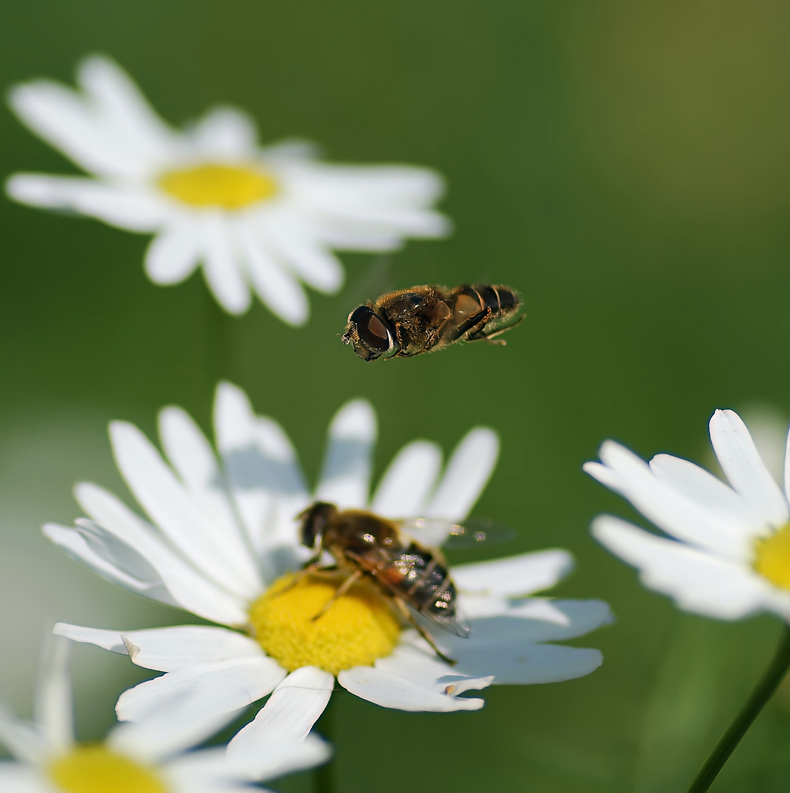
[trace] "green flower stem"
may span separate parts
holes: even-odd
[[[230,378],[231,338],[231,328],[234,318],[224,312],[217,302],[213,294],[206,288],[205,323],[206,375],[209,394],[213,400],[214,389],[220,381]]]
[[[689,788],[689,793],[702,793],[708,789],[753,722],[774,692],[790,667],[790,627],[785,626],[779,645],[771,663],[749,699],[720,741]]]
[[[334,756],[326,763],[315,768],[313,772],[314,786],[313,784],[314,793],[336,793],[336,779],[334,771]],[[335,723],[333,702],[337,696],[337,691],[332,696],[316,726],[316,732],[333,746],[335,745],[335,736],[333,735]]]

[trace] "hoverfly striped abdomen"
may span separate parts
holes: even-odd
[[[448,327],[448,341],[454,341],[460,339],[471,341],[492,339],[519,322],[523,318],[521,298],[516,291],[507,286],[478,284],[476,285],[462,285],[453,291],[451,305],[453,309],[453,321]]]
[[[457,616],[457,591],[448,571],[432,552],[412,542],[406,550],[396,556],[393,561],[393,567],[401,576],[400,581],[393,586],[399,589],[416,610],[460,635],[465,635],[469,632],[462,626],[456,624]]]

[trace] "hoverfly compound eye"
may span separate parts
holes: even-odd
[[[323,502],[316,502],[305,510],[300,516],[302,523],[300,531],[300,540],[303,545],[309,548],[314,548],[321,539],[328,523],[331,518],[338,510],[331,504]]]
[[[358,330],[361,338],[372,350],[384,352],[389,348],[390,344],[389,334],[383,322],[372,312],[362,318],[358,324]]]
[[[388,352],[393,347],[392,338],[388,329],[384,323],[370,307],[363,305],[354,310],[348,318],[349,330],[346,335],[354,344],[355,353],[368,360],[377,358]]]

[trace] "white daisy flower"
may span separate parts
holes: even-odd
[[[710,421],[710,438],[721,469],[729,481],[729,485],[689,461],[664,454],[655,456],[648,464],[618,444],[607,440],[600,449],[601,463],[591,462],[583,466],[586,472],[625,498],[672,539],[662,538],[609,515],[596,518],[592,526],[593,535],[611,551],[639,569],[643,584],[673,597],[680,608],[714,618],[733,620],[764,610],[775,612],[786,620],[790,619],[790,466],[785,462],[784,491],[775,481],[758,453],[749,431],[736,413],[729,410],[717,410]]]
[[[150,280],[162,285],[180,283],[201,264],[207,284],[225,311],[238,315],[250,308],[250,287],[273,312],[289,324],[300,325],[308,318],[308,302],[300,282],[326,294],[336,292],[343,282],[343,269],[331,250],[388,251],[399,248],[407,238],[445,236],[450,222],[430,207],[444,191],[441,177],[427,169],[403,166],[344,166],[319,163],[311,145],[293,141],[260,149],[254,121],[242,111],[226,107],[215,108],[182,133],[161,121],[132,80],[109,58],[94,55],[81,62],[77,75],[80,92],[45,79],[14,86],[9,95],[9,104],[24,124],[90,174],[92,178],[30,174],[14,174],[5,185],[9,196],[23,204],[76,211],[130,231],[155,234],[146,254],[145,268]]]
[[[460,609],[471,624],[471,638],[433,634],[439,649],[458,662],[452,666],[438,657],[414,629],[405,629],[379,588],[368,583],[336,600],[320,619],[313,619],[333,595],[338,585],[306,578],[287,588],[311,553],[299,544],[296,516],[316,498],[346,508],[365,508],[384,516],[464,519],[490,476],[498,453],[498,439],[490,429],[478,428],[466,434],[440,476],[441,454],[436,444],[419,440],[404,447],[389,466],[372,498],[368,496],[376,421],[367,401],[350,401],[332,421],[322,475],[314,494],[308,489],[289,440],[275,421],[255,415],[244,393],[227,383],[218,388],[214,420],[220,461],[191,418],[179,408],[169,407],[160,414],[160,435],[168,463],[135,426],[123,423],[111,424],[111,438],[119,470],[151,521],[145,521],[98,485],[79,484],[75,495],[90,518],[77,520],[75,528],[47,525],[44,532],[68,554],[127,589],[183,608],[220,626],[187,625],[147,630],[100,630],[59,623],[57,633],[128,655],[138,665],[167,673],[124,693],[116,708],[121,720],[138,720],[187,694],[209,711],[233,712],[272,692],[283,707],[310,724],[323,712],[336,682],[356,695],[380,706],[410,711],[479,710],[484,700],[459,695],[491,685],[561,681],[589,674],[601,664],[600,651],[546,643],[581,636],[612,619],[607,604],[598,601],[552,600],[524,597],[555,584],[573,565],[567,551],[550,550],[453,568],[452,576],[460,592]],[[233,742],[255,741],[260,715]]]
[[[45,657],[36,698],[34,724],[18,719],[0,705],[0,740],[14,756],[14,761],[0,761],[0,789],[5,793],[184,793],[238,793],[262,789],[249,784],[315,766],[329,758],[328,745],[313,736],[302,742],[288,737],[287,720],[284,730],[272,729],[253,748],[239,744],[231,751],[221,747],[187,752],[221,726],[205,714],[183,706],[160,712],[154,719],[114,727],[102,743],[78,743],[74,736],[70,681],[67,672],[67,641],[53,637]],[[270,715],[270,723],[284,724]]]

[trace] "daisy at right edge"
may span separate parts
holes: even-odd
[[[762,611],[774,612],[787,621],[790,617],[790,470],[786,463],[784,490],[776,483],[759,455],[747,427],[735,412],[717,409],[710,421],[710,438],[719,463],[730,484],[686,460],[661,453],[647,463],[617,443],[607,440],[600,449],[601,463],[587,462],[583,470],[627,500],[670,537],[658,537],[611,515],[597,517],[591,531],[603,545],[639,570],[642,582],[648,587],[671,596],[682,609],[715,618],[733,620]]]
[[[790,453],[790,438],[785,458],[784,489],[773,479],[742,419],[732,410],[717,410],[710,421],[710,438],[720,466],[728,482],[683,459],[661,453],[647,463],[617,443],[606,441],[600,449],[601,463],[587,462],[583,470],[627,500],[670,537],[661,537],[612,516],[600,516],[593,522],[592,534],[611,551],[636,567],[645,586],[671,596],[681,609],[710,617],[731,621],[766,610],[782,617],[783,629],[775,655],[749,697],[691,783],[687,793],[706,793],[790,668]]]

